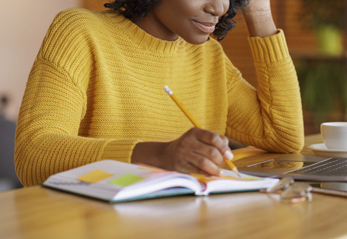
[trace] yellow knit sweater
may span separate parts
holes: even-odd
[[[130,163],[133,147],[140,141],[170,141],[176,139],[193,126],[162,88],[167,84],[201,124],[205,128],[241,142],[274,152],[291,152],[301,150],[303,143],[303,126],[300,94],[295,70],[287,48],[283,32],[267,38],[249,38],[250,44],[254,56],[259,85],[257,90],[247,83],[225,55],[220,44],[212,39],[201,45],[192,45],[179,38],[174,42],[160,40],[148,34],[127,19],[110,11],[99,13],[81,9],[69,9],[58,14],[50,27],[31,71],[20,111],[16,134],[15,163],[18,176],[24,185],[37,185],[52,174],[106,158]]]

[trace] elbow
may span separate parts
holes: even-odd
[[[267,142],[264,148],[268,151],[270,152],[281,153],[297,153],[301,152],[304,146],[304,134],[299,134],[294,136],[288,137],[282,137],[284,136],[274,138],[269,140],[264,141]]]
[[[25,187],[38,185],[40,183],[37,179],[37,173],[35,170],[34,159],[35,158],[31,156],[32,154],[29,149],[31,148],[30,144],[26,143],[23,141],[18,141],[18,137],[17,136],[15,143],[15,155],[14,160],[16,173],[19,180]]]
[[[30,181],[26,179],[29,177],[31,176],[29,175],[28,174],[28,165],[25,164],[27,161],[25,157],[22,157],[22,155],[24,154],[20,153],[20,148],[19,150],[17,146],[15,149],[15,155],[14,160],[16,173],[19,180],[22,184],[24,186],[35,186],[32,184],[28,182]]]
[[[297,153],[301,152],[304,146],[304,143],[298,142],[293,142],[295,143],[291,143],[284,146],[282,151],[279,153]]]
[[[275,131],[274,129],[271,134],[267,134],[269,136],[267,140],[265,140],[272,150],[273,152],[282,153],[297,153],[301,152],[304,146],[304,129],[302,121],[299,123],[291,124],[284,127],[283,125],[280,127],[275,127]]]

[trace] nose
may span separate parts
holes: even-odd
[[[229,0],[209,0],[204,7],[204,11],[207,13],[211,14],[214,16],[220,17],[224,15],[228,9],[229,7]]]

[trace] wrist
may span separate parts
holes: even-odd
[[[243,15],[245,19],[248,29],[250,36],[253,37],[259,36],[260,37],[264,37],[273,35],[277,33],[277,29],[273,20],[270,4],[270,2],[267,2],[266,4],[254,1],[249,4],[244,10],[243,8]]]
[[[278,32],[275,24],[272,17],[270,9],[269,12],[259,12],[250,14],[248,13],[244,13],[244,16],[250,36],[253,37],[257,37],[255,36],[261,37],[265,37],[273,35],[277,33]]]
[[[156,142],[140,142],[135,145],[131,158],[131,163],[138,164],[145,164],[157,167],[164,168],[165,168],[165,161],[163,158],[163,153],[166,143]]]
[[[251,0],[248,4],[247,6],[242,9],[243,15],[248,18],[249,17],[257,18],[260,17],[268,17],[268,16],[272,17],[271,9],[271,5],[269,0],[262,1],[260,0]]]

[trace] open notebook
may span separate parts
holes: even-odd
[[[205,196],[211,193],[220,193],[246,191],[251,191],[268,188],[277,183],[279,179],[269,178],[262,178],[241,174],[241,178],[237,177],[234,172],[227,170],[223,170],[224,175],[221,177],[205,177],[204,175],[196,174],[191,175],[170,171],[148,166],[124,163],[112,160],[103,160],[66,171],[50,176],[42,185],[47,187],[111,202],[118,202],[143,199],[186,194],[190,194],[200,196]]]

